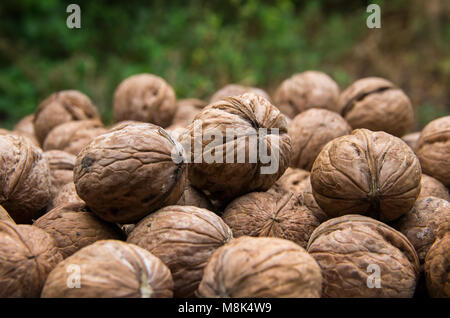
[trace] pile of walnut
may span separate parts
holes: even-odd
[[[12,131],[0,129],[0,297],[429,297],[450,297],[450,115],[432,121],[422,131],[406,135],[413,122],[413,107],[404,92],[388,80],[376,77],[360,79],[341,92],[332,78],[320,72],[309,71],[287,78],[272,95],[258,88],[232,84],[216,92],[208,102],[193,98],[176,101],[174,89],[162,78],[149,74],[139,74],[124,80],[114,94],[114,125],[105,127],[93,102],[81,92],[70,90],[54,93],[40,103],[35,113],[22,119]],[[208,153],[230,155],[224,144],[212,144],[211,132],[218,131],[224,134],[230,130],[237,132],[236,139],[225,141],[233,153],[238,148],[247,155],[244,163],[202,161]],[[276,171],[266,174],[260,171],[268,163],[245,144],[252,135],[257,137],[258,146],[278,155]],[[201,121],[201,138],[197,150],[186,151],[184,145],[197,143],[195,121]],[[259,134],[259,128],[268,128],[269,134]]]

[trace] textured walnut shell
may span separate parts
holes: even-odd
[[[114,95],[114,117],[116,122],[131,120],[152,123],[164,127],[170,126],[177,109],[175,93],[172,87],[162,78],[151,74],[139,74],[130,77],[121,82],[117,88]]]
[[[337,138],[327,144],[322,150],[314,163],[311,173],[311,183],[315,199],[324,212],[333,217],[349,214],[364,214],[385,221],[393,221],[410,210],[419,195],[420,189],[421,170],[419,161],[413,151],[400,139],[384,132],[374,132],[364,129],[357,129],[350,135]]]
[[[276,237],[286,239],[292,241],[305,248],[311,234],[314,230],[320,224],[320,220],[306,206],[301,205],[294,193],[289,192],[281,196],[265,192],[253,192],[245,195],[231,202],[226,208],[222,216],[226,224],[231,228],[234,237],[248,236],[259,237]]]
[[[40,103],[34,117],[34,126],[35,134],[40,144],[43,144],[48,133],[57,126],[66,122],[90,119],[100,119],[97,110],[88,97],[79,91],[73,90],[65,90],[53,94]]]
[[[188,125],[189,133],[183,135],[184,141],[182,142],[185,147],[191,145],[191,159],[189,167],[189,180],[193,186],[205,192],[215,199],[222,201],[229,201],[243,194],[255,191],[267,191],[283,173],[290,163],[291,145],[284,115],[266,99],[253,93],[249,93],[235,97],[230,97],[207,106],[196,116],[194,124]],[[250,147],[251,143],[262,145],[267,149],[267,154],[274,154],[268,164],[263,162],[259,153]],[[212,143],[216,139],[207,137],[218,132],[222,134],[224,142]],[[214,162],[209,163],[205,158],[213,153],[222,160],[222,164],[214,158]],[[239,163],[236,156],[240,153],[245,155],[244,163]],[[230,131],[237,135],[236,139],[226,142],[226,137],[230,138]],[[202,133],[197,132],[197,124],[201,125]],[[261,129],[267,129],[267,134],[260,133]],[[233,163],[228,162],[230,157],[234,158]],[[271,129],[279,129],[277,133]],[[250,161],[251,154],[254,160]],[[273,167],[276,171],[271,171]]]
[[[293,118],[298,114],[310,108],[324,108],[329,110],[338,112],[337,103],[339,96],[339,88],[334,80],[324,73],[316,71],[307,71],[305,72],[296,74],[289,78],[283,81],[276,91],[274,97],[274,104],[286,115],[291,118]]]
[[[448,228],[444,234],[436,239],[436,240],[430,248],[425,259],[425,267],[424,265],[426,285],[429,295],[434,298],[450,298],[450,229]],[[450,226],[450,223],[446,224]]]
[[[173,294],[173,281],[169,269],[156,257],[147,251],[137,246],[116,240],[102,240],[83,248],[60,263],[50,274],[43,289],[41,297],[46,298],[170,298]],[[80,266],[80,288],[70,288],[68,284],[76,271],[75,266]]]
[[[24,297],[29,298],[39,297],[43,286],[48,274],[63,259],[55,245],[52,237],[44,231],[32,225],[16,225],[10,222],[4,222],[0,221],[0,298],[9,297],[20,298]]]
[[[43,153],[43,155],[47,160],[49,164],[51,181],[51,188],[52,198],[54,198],[64,185],[68,183],[73,182],[73,170],[76,157],[69,153],[63,151],[57,150],[51,150]]]
[[[207,210],[191,206],[168,206],[148,216],[139,222],[129,236],[127,242],[135,244],[149,251],[163,261],[171,270],[174,281],[174,297],[192,297],[201,280],[204,268],[210,256],[214,251],[232,238],[232,232],[222,219],[212,212]]]
[[[450,116],[446,116],[432,121],[423,129],[419,139],[416,151],[418,157],[419,157],[423,172],[441,181],[446,187],[450,188]]]
[[[261,89],[260,88],[245,86],[237,84],[230,84],[223,87],[213,94],[210,99],[210,103],[214,103],[218,101],[222,100],[228,97],[230,97],[242,95],[246,93],[253,93],[258,95],[270,101],[270,97],[268,93]]]
[[[402,139],[404,142],[408,144],[413,151],[415,151],[417,147],[418,142],[421,132],[415,132],[403,136]]]
[[[33,224],[49,233],[54,238],[55,243],[63,257],[66,258],[73,254],[82,248],[100,240],[113,239],[120,240],[124,238],[119,228],[114,224],[108,223],[101,220],[92,213],[87,211],[84,203],[76,203],[74,204],[69,204],[57,207],[41,217]]]
[[[441,182],[436,179],[425,174],[422,174],[421,183],[421,191],[419,195],[419,198],[425,197],[432,196],[443,199],[449,201],[450,201],[450,195],[448,190]]]
[[[49,210],[54,208],[60,206],[71,203],[86,203],[77,195],[75,184],[72,182],[70,182],[60,188],[60,189],[55,196],[49,204],[48,208]]]
[[[184,191],[180,198],[176,204],[176,205],[189,206],[193,206],[206,209],[212,211],[214,211],[214,207],[206,195],[197,189],[187,183],[185,187]]]
[[[6,129],[0,128],[0,135],[13,135],[23,137],[26,139],[35,146],[40,148],[40,145],[34,135],[32,135],[19,131],[11,131]]]
[[[352,130],[346,121],[337,113],[323,109],[309,109],[294,117],[288,128],[288,133],[291,139],[292,151],[290,166],[301,169],[310,170],[318,154],[326,143],[338,137],[350,134]]]
[[[118,223],[134,223],[153,211],[163,206],[174,204],[179,200],[184,189],[186,170],[181,151],[181,147],[164,129],[151,124],[144,123],[126,125],[96,138],[78,154],[74,170],[74,180],[77,192],[95,214],[106,221]]]
[[[308,243],[307,250],[320,265],[324,279],[323,290],[323,297],[413,297],[419,273],[419,261],[414,248],[404,235],[383,223],[368,217],[357,215],[347,215],[326,221],[319,226],[313,233]],[[374,284],[373,277],[374,270],[370,266],[380,268],[379,275],[381,288],[370,288],[370,282]]]
[[[321,296],[322,277],[319,266],[313,258],[307,253],[305,249],[290,241],[277,238],[250,237],[246,236],[234,240],[217,250],[210,259],[205,269],[204,274],[197,293],[199,297],[226,297],[241,298],[245,297],[264,298],[316,298]]]
[[[289,167],[284,173],[267,192],[274,193],[279,193],[292,192],[298,194],[302,192],[304,188],[305,183],[303,181],[308,178],[309,178],[310,172],[302,169],[293,168]]]
[[[6,210],[0,205],[0,221],[9,222],[15,223],[13,219],[10,216]]]
[[[396,228],[405,235],[414,247],[418,255],[421,264],[423,264],[428,250],[435,240],[435,234],[440,223],[445,222],[450,223],[450,204],[448,201],[434,197],[424,197],[417,200],[413,208],[399,219],[395,224]]]
[[[0,203],[9,213],[16,223],[30,223],[33,219],[37,219],[44,211],[47,204],[51,198],[50,188],[51,184],[49,166],[47,161],[44,157],[42,151],[23,137],[12,135],[0,135]]]
[[[175,125],[176,126],[180,126],[184,127],[192,123],[195,117],[201,110],[203,108],[208,104],[202,100],[190,98],[192,99],[183,99],[177,101],[177,110],[174,116],[171,126]]]
[[[414,112],[410,101],[408,97],[402,90],[398,88],[391,82],[383,78],[371,77],[367,77],[356,81],[340,94],[338,105],[342,115],[354,129],[361,128],[365,128],[374,131],[383,131],[399,137],[404,135],[412,125]]]
[[[320,207],[315,199],[310,181],[310,177],[305,178],[298,187],[303,190],[298,194],[298,199],[301,205],[305,206],[319,219],[320,223],[325,222],[329,217]]]
[[[65,123],[58,126],[48,133],[43,145],[44,151],[55,150],[59,150],[67,152],[71,154],[76,155],[96,137],[107,132],[106,131],[101,122],[97,120],[84,120],[82,121],[74,121]]]

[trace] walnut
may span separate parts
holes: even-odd
[[[73,203],[57,207],[41,217],[33,224],[49,233],[55,239],[55,243],[63,257],[66,258],[82,248],[100,240],[113,239],[120,240],[124,238],[120,230],[116,225],[102,221],[93,214],[87,210],[84,203]]]
[[[78,195],[76,191],[75,184],[71,182],[61,187],[61,188],[49,204],[48,208],[50,209],[70,203],[85,203]]]
[[[445,222],[450,222],[450,203],[445,200],[430,196],[428,197],[419,198],[412,209],[404,215],[395,223],[395,227],[407,237],[414,247],[418,255],[421,264],[423,264],[425,259],[426,254],[435,240],[435,234],[440,223]]]
[[[32,225],[16,225],[10,222],[4,222],[0,221],[0,297],[21,297],[32,298],[39,297],[48,273],[63,259],[55,245],[52,237],[44,231]]]
[[[311,183],[314,196],[318,204],[328,216],[333,217],[349,214],[364,214],[383,221],[392,221],[411,210],[420,192],[421,167],[415,154],[401,139],[383,132],[375,132],[365,129],[357,129],[350,135],[339,137],[328,143],[322,150],[314,163],[311,173]]]
[[[325,221],[329,218],[327,214],[320,207],[314,197],[312,188],[310,180],[310,177],[305,178],[298,187],[303,190],[298,194],[298,199],[301,205],[305,206],[316,216],[321,223]]]
[[[291,148],[290,139],[287,133],[285,117],[267,99],[252,93],[248,93],[240,96],[230,97],[207,106],[195,117],[196,121],[188,126],[189,132],[182,136],[184,146],[191,146],[191,158],[189,168],[189,179],[191,184],[213,198],[222,201],[230,201],[238,196],[255,191],[267,191],[283,173],[289,164]]]
[[[114,117],[116,122],[128,120],[132,120],[151,123],[164,127],[170,126],[177,109],[175,93],[172,87],[162,78],[151,74],[139,74],[130,77],[121,82],[117,88],[114,95]]]
[[[43,153],[43,155],[47,160],[49,164],[51,181],[51,188],[52,198],[54,198],[60,190],[62,186],[68,183],[73,182],[73,170],[76,157],[69,153],[63,151],[57,150],[51,150]]]
[[[305,183],[303,181],[308,178],[309,178],[310,172],[302,169],[293,168],[289,167],[279,179],[275,183],[267,192],[274,193],[279,193],[292,192],[298,194],[302,192],[304,188]]]
[[[184,127],[192,123],[195,117],[201,110],[201,109],[205,107],[207,103],[203,101],[196,99],[185,99],[177,101],[177,110],[174,116],[171,127],[175,125],[175,126],[179,126]]]
[[[281,196],[276,194],[272,194],[267,192],[254,192],[245,195],[231,202],[226,208],[222,216],[225,222],[232,230],[234,237],[248,236],[261,237],[276,237],[286,239],[292,241],[305,248],[312,232],[320,224],[320,220],[315,216],[313,212],[299,202],[296,195],[292,192],[288,192]]]
[[[33,136],[35,135],[34,128],[34,114],[32,114],[22,118],[14,127],[14,131],[23,133]]]
[[[182,195],[176,204],[176,205],[189,206],[193,206],[206,209],[212,211],[216,210],[208,198],[205,194],[188,183],[187,182],[184,191]]]
[[[83,248],[60,263],[50,274],[43,289],[41,297],[46,298],[167,298],[173,296],[173,281],[169,269],[156,257],[147,251],[135,245],[115,240],[102,240]],[[78,271],[80,275],[79,281],[72,279],[73,273]],[[79,288],[75,287],[79,282]],[[73,283],[71,287],[68,282]]]
[[[43,144],[45,139],[50,131],[57,126],[66,122],[73,121],[91,119],[99,119],[99,115],[96,108],[88,97],[79,91],[73,90],[65,90],[53,94],[40,103],[34,117],[34,124],[35,134],[40,144]]]
[[[84,120],[80,121],[74,121],[65,123],[58,126],[48,133],[43,145],[44,151],[55,150],[61,150],[76,155],[96,137],[107,132],[100,121],[96,120]]]
[[[210,99],[210,103],[214,103],[218,101],[222,100],[228,97],[230,97],[242,95],[246,93],[253,93],[258,95],[270,101],[270,97],[268,93],[261,89],[260,88],[245,86],[237,84],[230,84],[223,87],[213,94]]]
[[[296,74],[283,81],[275,93],[274,100],[274,104],[286,115],[291,118],[293,118],[298,114],[310,108],[324,108],[329,110],[338,112],[337,103],[339,95],[339,88],[335,81],[326,74],[318,71],[304,71],[306,72]]]
[[[35,146],[39,148],[40,148],[40,145],[35,136],[19,131],[12,131],[5,129],[0,128],[0,135],[13,135],[22,137],[26,139]]]
[[[232,232],[219,216],[208,210],[190,206],[168,206],[148,216],[139,222],[136,227],[129,235],[127,242],[132,243],[144,248],[162,260],[171,270],[174,281],[174,297],[192,297],[201,280],[204,268],[210,256],[214,251],[232,238]]]
[[[338,105],[342,115],[353,128],[365,128],[374,131],[384,131],[388,133],[399,137],[404,135],[412,125],[414,112],[408,96],[391,82],[383,78],[371,77],[367,77],[356,81],[340,94]]]
[[[50,188],[51,184],[49,166],[47,161],[44,157],[42,151],[30,142],[26,138],[13,135],[0,135],[0,203],[10,214],[16,223],[29,223],[34,219],[38,218],[44,211],[47,204],[51,198]]]
[[[291,139],[292,147],[292,152],[290,166],[310,171],[315,159],[325,144],[330,141],[338,137],[350,134],[352,130],[346,121],[337,113],[323,109],[309,109],[296,116],[288,127],[288,133]]]
[[[278,238],[252,237],[245,236],[234,240],[214,252],[205,269],[203,278],[199,286],[197,293],[199,297],[227,297],[240,298],[244,297],[265,298],[292,298],[296,297],[305,298],[316,298],[321,296],[322,276],[317,262],[307,253],[305,249],[290,241]]]
[[[417,145],[421,132],[414,132],[403,136],[402,139],[402,140],[408,144],[413,151],[415,151],[417,147]]]
[[[176,203],[180,198],[184,189],[186,171],[181,146],[163,129],[152,124],[142,123],[120,126],[113,130],[96,138],[77,155],[74,171],[74,180],[77,192],[79,196],[95,214],[106,221],[120,223],[134,223],[150,213],[164,206]]]
[[[416,151],[418,157],[419,157],[422,168],[425,173],[441,181],[445,186],[450,188],[450,116],[446,116],[432,121],[423,129],[419,139]]]
[[[404,235],[385,224],[371,218],[359,215],[346,215],[341,217],[331,219],[321,224],[312,234],[307,247],[309,254],[315,258],[321,268],[324,279],[323,290],[323,297],[413,297],[419,273],[419,261],[414,248]]]
[[[421,191],[419,195],[419,198],[425,197],[432,196],[443,199],[449,201],[450,201],[450,195],[448,189],[440,182],[436,179],[425,174],[422,174],[421,183]]]
[[[0,221],[6,222],[10,222],[15,223],[6,210],[0,205]]]

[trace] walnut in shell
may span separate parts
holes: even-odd
[[[339,96],[339,88],[335,81],[326,74],[322,72],[314,71],[304,71],[306,72],[296,74],[283,81],[276,91],[274,97],[274,104],[286,115],[291,118],[293,118],[298,114],[310,108],[324,108],[329,110],[338,112],[337,103]]]
[[[50,210],[56,207],[70,203],[86,203],[77,195],[75,184],[71,182],[61,187],[61,188],[53,198],[49,204],[48,209],[49,210]]]
[[[14,127],[14,131],[23,133],[33,136],[35,135],[34,130],[34,114],[33,114],[23,117]]]
[[[320,223],[326,221],[329,217],[321,208],[317,203],[313,194],[312,185],[311,187],[310,177],[305,178],[298,187],[303,190],[298,194],[298,199],[301,205],[305,206],[319,219]]]
[[[416,151],[417,155],[419,158],[424,173],[437,179],[443,183],[446,187],[450,188],[450,116],[446,116],[432,121],[423,129],[419,139]]]
[[[174,116],[171,127],[175,125],[175,126],[179,126],[184,127],[192,123],[195,117],[201,110],[203,108],[208,104],[202,100],[194,99],[184,99],[177,101],[177,110]]]
[[[6,210],[0,205],[0,221],[9,222],[15,223]]]
[[[310,170],[318,154],[326,143],[338,137],[350,134],[352,130],[348,124],[338,113],[323,109],[309,109],[295,116],[288,127],[288,133],[291,138],[292,152],[290,166],[301,169]]]
[[[53,94],[40,103],[34,117],[34,126],[35,134],[40,144],[43,144],[45,139],[50,131],[57,126],[66,122],[90,119],[100,119],[96,108],[88,97],[79,91],[73,90],[65,90]]]
[[[35,226],[29,225],[16,225],[10,222],[6,222],[0,221],[0,298],[8,297],[21,298],[35,298],[39,296],[47,276],[50,272],[62,259],[62,257],[54,243],[53,239],[49,234]]]
[[[214,252],[205,269],[203,278],[196,294],[201,297],[227,297],[240,298],[244,297],[265,298],[292,298],[296,297],[303,298],[316,298],[321,296],[322,276],[317,262],[307,253],[305,249],[290,241],[278,238],[252,237],[245,236],[234,240]]]
[[[335,298],[340,297],[386,297],[390,298],[397,297],[405,298],[413,296],[419,274],[419,260],[414,248],[404,235],[385,224],[371,218],[359,215],[348,215],[331,219],[321,224],[313,233],[308,243],[307,251],[317,261],[321,268],[324,280],[323,289],[323,296]]]
[[[234,237],[248,236],[259,237],[276,237],[286,239],[292,241],[305,248],[311,234],[320,223],[319,218],[315,216],[313,212],[299,202],[296,195],[292,192],[288,192],[281,196],[276,194],[272,194],[267,192],[254,192],[245,195],[234,200],[226,207],[222,216],[226,224],[231,228]]]
[[[77,192],[79,196],[95,214],[106,221],[118,223],[133,223],[161,207],[176,203],[180,198],[184,190],[186,170],[181,145],[177,142],[163,129],[155,125],[145,123],[122,125],[113,130],[96,138],[78,154],[74,170],[74,180]]]
[[[432,196],[443,199],[449,201],[450,201],[450,195],[448,190],[441,182],[436,179],[425,174],[422,174],[421,183],[421,191],[419,195],[419,198],[425,197]]]
[[[254,191],[267,191],[283,173],[290,163],[291,145],[287,130],[285,116],[265,98],[252,93],[248,93],[243,95],[227,98],[207,106],[197,115],[193,124],[189,125],[189,133],[182,136],[182,143],[185,148],[189,147],[191,152],[189,171],[189,180],[193,186],[203,191],[215,199],[222,201],[230,201],[240,195]]]
[[[208,198],[205,194],[188,183],[187,182],[184,191],[182,195],[176,204],[176,205],[189,206],[193,206],[206,209],[212,211],[214,211],[214,207]]]
[[[54,238],[55,243],[63,257],[66,258],[84,247],[101,240],[113,239],[120,240],[125,238],[119,228],[115,224],[104,222],[86,209],[85,204],[81,203],[75,203],[57,207],[41,217],[33,224],[49,233]]]
[[[259,88],[247,86],[236,84],[230,84],[223,87],[213,94],[210,99],[210,103],[214,103],[220,100],[222,100],[228,97],[230,97],[242,95],[246,93],[253,93],[258,95],[270,101],[270,97],[267,92]]]
[[[173,281],[169,269],[156,257],[147,251],[135,245],[115,240],[102,240],[83,248],[60,263],[50,274],[43,289],[41,297],[46,298],[170,298],[173,294]],[[75,273],[79,273],[79,280],[73,278]]]
[[[0,135],[13,135],[23,137],[26,139],[35,146],[39,148],[40,148],[40,145],[34,135],[30,135],[26,133],[19,131],[11,131],[6,129],[0,128]]]
[[[417,147],[418,142],[421,132],[415,132],[403,136],[402,139],[404,142],[408,144],[413,151],[415,151]]]
[[[368,77],[356,81],[340,94],[338,105],[342,115],[354,129],[361,128],[365,128],[374,131],[384,131],[390,134],[400,137],[406,133],[413,123],[413,118],[414,112],[408,96],[391,82],[385,79],[376,77]]]
[[[365,129],[357,129],[350,135],[340,137],[333,140],[324,147],[315,161],[311,173],[311,183],[315,199],[319,205],[328,216],[333,217],[349,214],[364,214],[383,221],[393,221],[410,210],[414,204],[420,192],[421,169],[419,161],[414,153],[401,139],[383,132],[375,132]]]
[[[162,127],[166,127],[170,125],[176,112],[177,108],[175,93],[172,87],[162,78],[151,74],[138,74],[130,77],[121,82],[117,88],[114,95],[114,117],[116,122],[131,120],[152,123]]]
[[[308,178],[309,178],[310,172],[302,169],[293,168],[289,167],[279,179],[275,183],[268,191],[272,193],[279,193],[292,192],[298,194],[302,192],[304,188],[305,183],[303,181]]]
[[[52,150],[42,153],[49,163],[51,182],[51,188],[52,198],[54,198],[64,185],[68,183],[73,182],[73,170],[76,157],[69,153],[63,151],[57,150]]]
[[[174,281],[174,297],[192,297],[202,277],[204,267],[212,253],[218,248],[232,239],[232,232],[219,216],[208,210],[190,206],[168,206],[148,216],[139,222],[128,237],[127,242],[135,244],[149,251],[163,261],[171,270]]]
[[[41,214],[45,212],[45,208],[51,197],[50,187],[51,185],[49,165],[41,150],[23,137],[12,135],[0,135],[0,203],[9,213],[16,223],[30,223],[33,219],[37,219]]]

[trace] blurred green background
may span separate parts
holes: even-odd
[[[179,98],[195,97],[205,99],[222,86],[231,82],[262,87],[272,93],[282,80],[294,73],[310,69],[322,70],[332,76],[343,89],[357,78],[368,76],[380,76],[388,78],[404,89],[415,106],[417,123],[412,130],[418,130],[431,120],[450,113],[450,0],[426,0],[346,1],[342,0],[294,1],[290,0],[274,1],[239,0],[223,1],[128,1],[110,3],[105,1],[60,1],[2,0],[0,8],[0,126],[10,128],[22,117],[33,112],[40,101],[54,91],[72,88],[86,93],[99,108],[106,123],[112,122],[112,94],[120,81],[132,74],[146,72],[157,74],[173,85]],[[366,7],[370,2],[381,5],[381,29],[367,29],[366,24]],[[81,8],[81,29],[68,29],[66,8],[69,3],[78,3]]]

